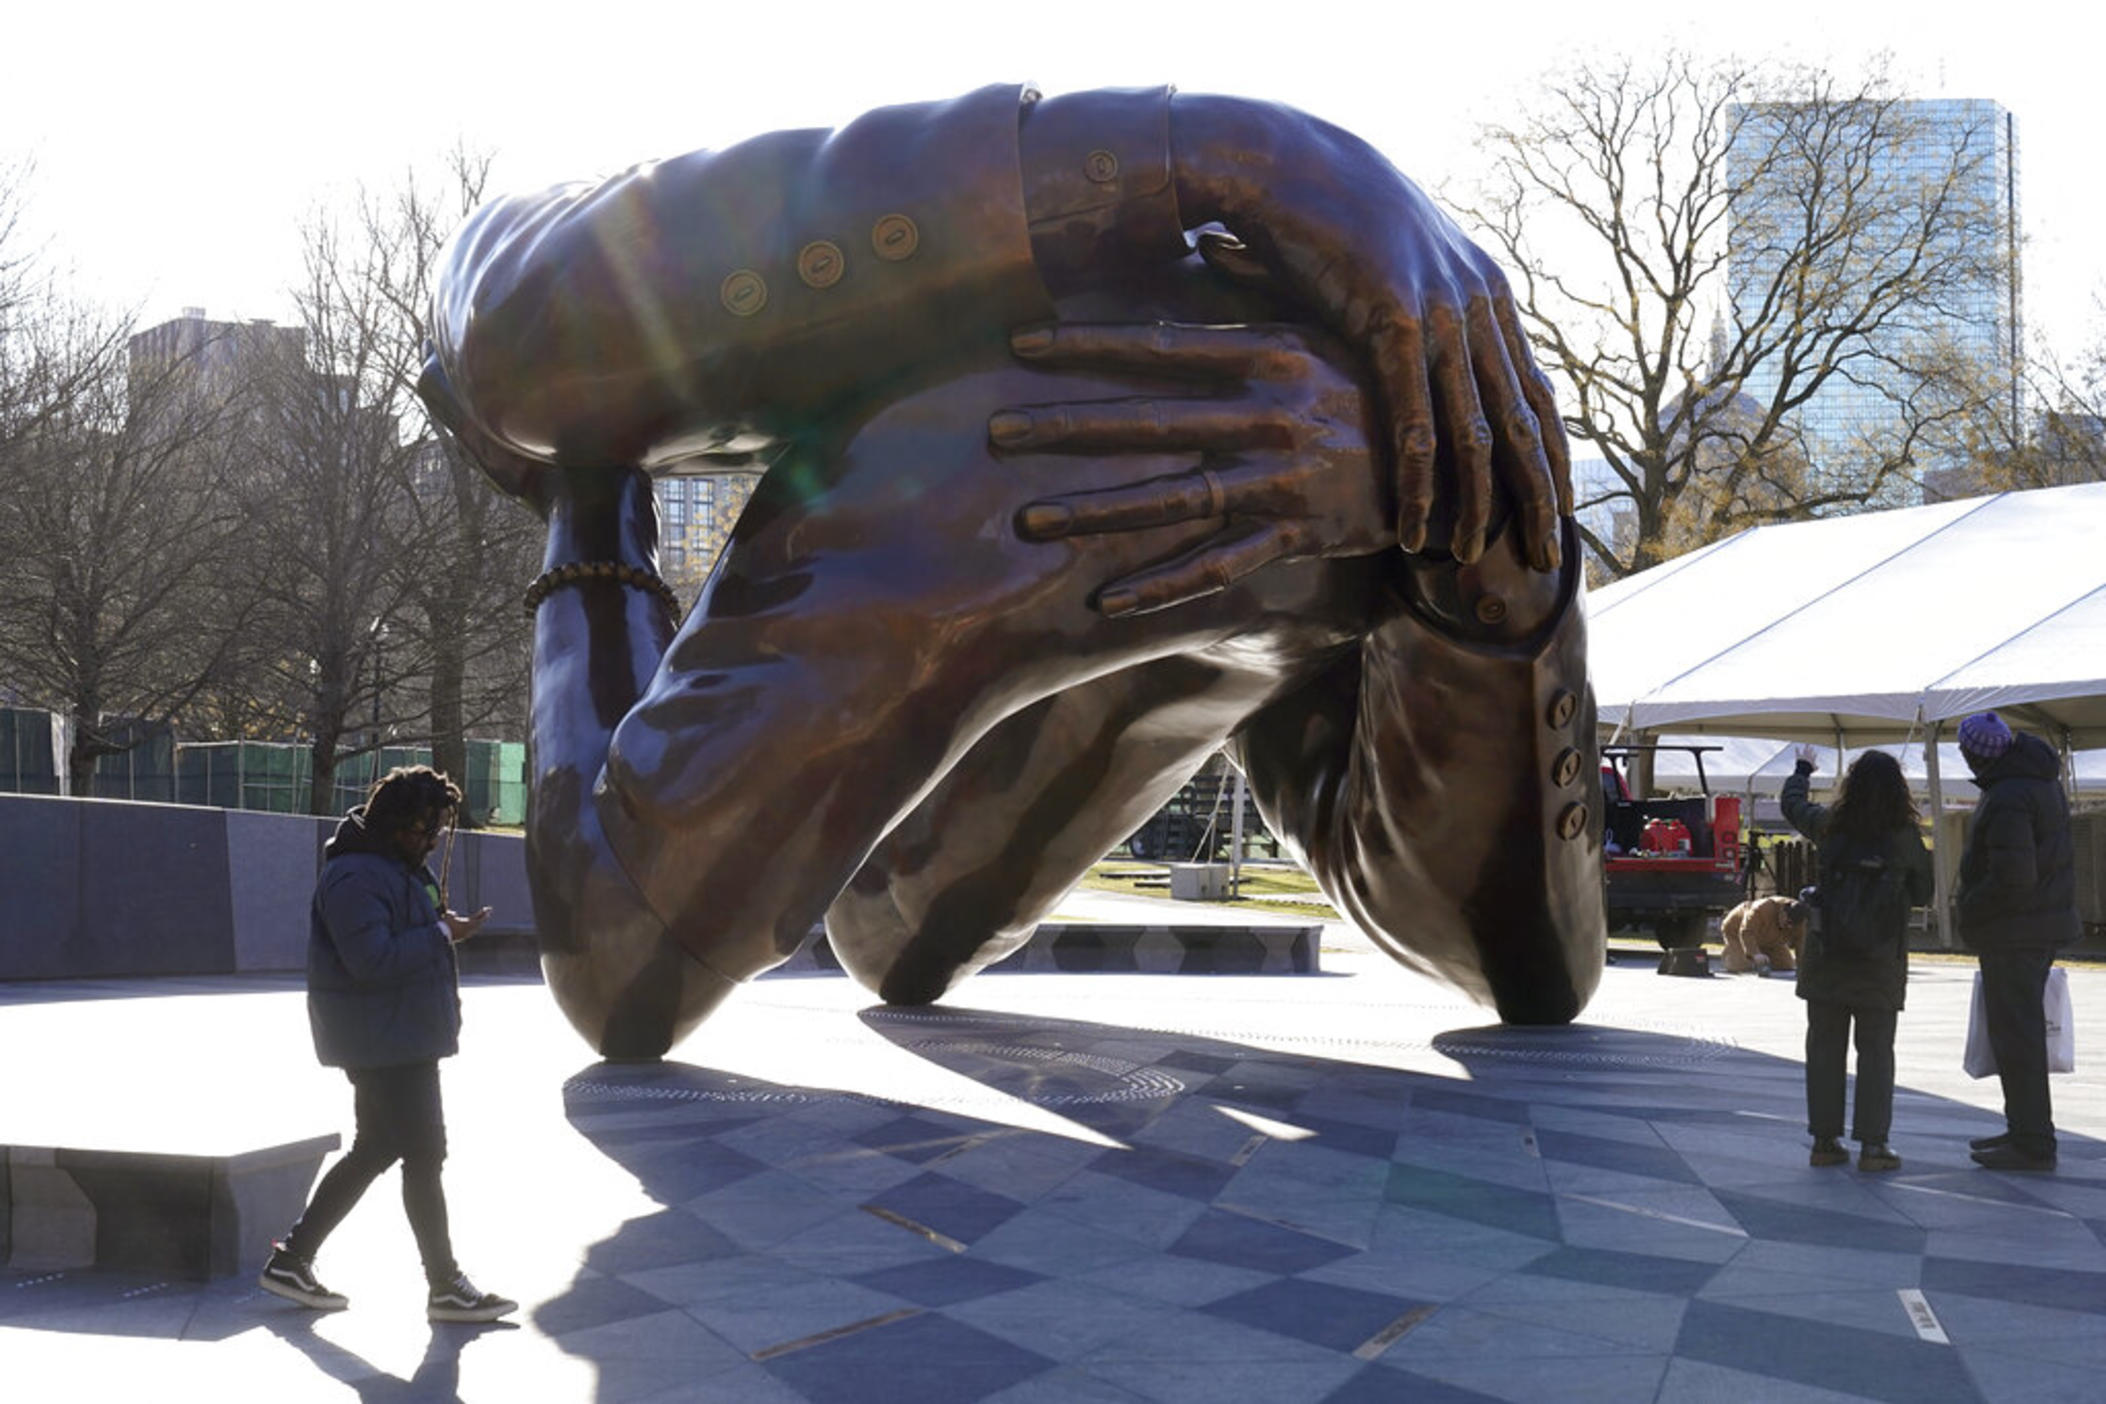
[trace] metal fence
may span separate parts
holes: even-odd
[[[313,787],[311,750],[300,743],[249,741],[181,743],[168,725],[110,719],[101,728],[122,749],[95,760],[86,797],[195,805],[290,814],[309,813]],[[43,710],[0,707],[0,793],[59,795],[70,792],[66,774],[70,735],[64,718]],[[475,826],[516,826],[523,823],[526,803],[525,748],[521,742],[469,739],[464,776],[455,777],[464,790],[464,819]],[[327,811],[338,814],[362,802],[374,781],[393,767],[432,763],[429,746],[392,746],[339,759]]]
[[[0,791],[27,794],[56,795],[61,793],[67,747],[63,720],[46,711],[0,707]]]

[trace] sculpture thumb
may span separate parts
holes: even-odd
[[[1275,281],[1274,274],[1246,244],[1232,236],[1218,231],[1205,231],[1198,236],[1197,249],[1202,259],[1215,271],[1239,283],[1250,285],[1266,285]]]

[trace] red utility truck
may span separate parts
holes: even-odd
[[[1720,747],[1691,745],[1603,746],[1601,771],[1604,805],[1605,879],[1610,928],[1648,928],[1664,949],[1700,946],[1710,917],[1723,914],[1744,899],[1740,796],[1711,794],[1703,766],[1703,755]],[[1630,784],[1631,760],[1637,755],[1665,750],[1694,753],[1701,795],[1674,798],[1637,798]]]

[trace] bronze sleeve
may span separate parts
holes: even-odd
[[[1020,197],[1018,87],[994,85],[948,102],[877,109],[838,129],[773,133],[724,149],[643,164],[609,180],[499,201],[476,213],[446,252],[434,301],[434,341],[452,394],[475,427],[515,452],[569,466],[660,465],[698,453],[749,451],[887,372],[948,351],[971,333],[990,335],[1051,315]]]
[[[1035,258],[1044,277],[1056,292],[1094,272],[1181,259],[1188,250],[1179,209],[1170,148],[1171,87],[1096,91],[1026,102],[1020,141],[1024,202]]]
[[[1568,521],[1564,572],[1546,576],[1529,568],[1510,529],[1476,566],[1401,565],[1357,654],[1253,718],[1235,738],[1235,753],[1270,824],[1292,842],[1338,907],[1395,958],[1494,1003],[1508,1022],[1561,1022],[1572,1018],[1600,978],[1603,930],[1600,794],[1594,708],[1586,682],[1584,609],[1579,591],[1576,537]]]

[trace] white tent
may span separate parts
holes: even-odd
[[[1604,724],[1622,729],[1773,737],[1842,746],[1918,740],[1969,713],[1992,708],[2070,748],[2106,746],[2106,483],[2091,483],[1749,530],[1590,594],[1590,668]]]
[[[1969,713],[1990,709],[2053,740],[2062,750],[2106,746],[2106,483],[2092,483],[1752,529],[1590,594],[1590,670],[1605,730],[1767,737],[1845,747],[1919,742],[1933,811],[1941,810],[1947,758],[1937,741]],[[1948,937],[1951,855],[1940,855],[1936,903],[1940,928]]]
[[[1702,756],[1703,773],[1700,781],[1695,757],[1686,751],[1665,749],[1656,753],[1653,780],[1661,789],[1693,791],[1703,784],[1718,792],[1776,796],[1794,767],[1796,745],[1775,739],[1676,733],[1657,737],[1662,746],[1693,745],[1718,748]],[[1839,759],[1832,747],[1821,747],[1816,792],[1828,788],[1863,749],[1880,749],[1894,755],[1913,791],[1926,794],[1929,768],[1921,746],[1890,744],[1876,747],[1847,749]],[[2075,794],[2094,797],[2106,793],[2106,751],[2073,752],[2068,780]],[[1969,772],[1955,742],[1940,742],[1938,764],[1944,783],[1946,807],[1973,804],[1975,792],[1966,786],[1954,787],[1951,777],[1965,778]]]

